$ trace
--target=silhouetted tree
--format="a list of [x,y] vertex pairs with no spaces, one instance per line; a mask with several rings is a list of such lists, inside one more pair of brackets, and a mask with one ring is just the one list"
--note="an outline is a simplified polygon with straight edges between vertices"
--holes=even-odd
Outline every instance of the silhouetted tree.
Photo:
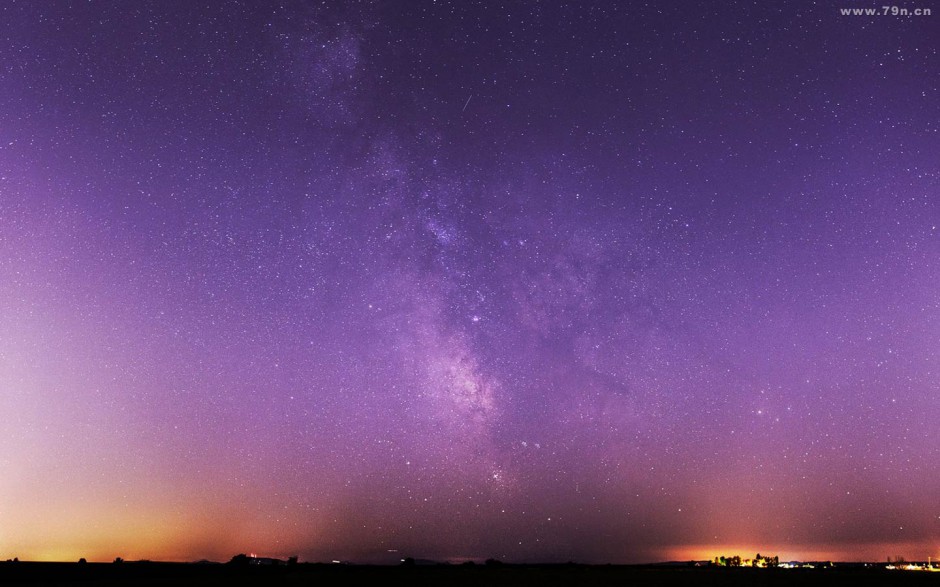
[[292,566],[297,564],[298,562],[298,556],[292,556],[288,558],[287,564]]
[[116,557],[113,562],[115,564],[119,564],[124,562],[122,558],[120,557]]
[[488,558],[490,559],[486,559],[485,564],[487,566],[498,566],[503,564],[502,561],[492,558]]
[[80,558],[78,562],[80,564],[86,564],[87,562],[85,558]]
[[228,564],[235,566],[246,566],[250,563],[247,555],[242,553],[234,556],[229,562]]

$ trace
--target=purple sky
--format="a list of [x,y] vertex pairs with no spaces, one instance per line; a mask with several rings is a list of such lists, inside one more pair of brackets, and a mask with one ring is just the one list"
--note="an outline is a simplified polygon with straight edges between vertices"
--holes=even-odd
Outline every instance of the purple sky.
[[839,9],[870,5],[822,2],[280,2],[9,2],[0,11],[0,559],[226,559],[240,551],[313,560],[397,561],[399,557],[530,561],[631,562],[761,552],[792,558],[872,559],[940,557],[940,108],[936,16],[841,16]]

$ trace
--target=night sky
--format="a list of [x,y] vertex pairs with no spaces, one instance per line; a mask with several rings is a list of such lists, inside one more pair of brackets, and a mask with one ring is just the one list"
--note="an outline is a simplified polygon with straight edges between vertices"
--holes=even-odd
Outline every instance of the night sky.
[[317,561],[396,562],[400,559],[631,562],[766,553],[789,559],[877,560],[940,557],[940,8],[932,0],[898,6],[934,9],[934,16],[840,16],[852,2],[486,2],[430,0],[368,2],[6,1],[0,14],[0,559],[227,559],[240,552]]

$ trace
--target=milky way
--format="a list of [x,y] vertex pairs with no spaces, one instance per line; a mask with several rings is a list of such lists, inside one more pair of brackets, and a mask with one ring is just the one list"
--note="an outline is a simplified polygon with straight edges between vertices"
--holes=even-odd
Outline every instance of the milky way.
[[0,558],[224,560],[238,553],[391,563],[400,559],[629,562],[771,552],[786,558],[850,560],[940,556],[940,104],[937,15],[841,15],[839,3],[429,2],[10,2],[0,13]]

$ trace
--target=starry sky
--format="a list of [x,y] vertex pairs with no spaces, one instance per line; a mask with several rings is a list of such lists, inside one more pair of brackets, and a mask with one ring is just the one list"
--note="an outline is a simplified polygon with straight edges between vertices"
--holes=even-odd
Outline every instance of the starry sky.
[[7,1],[0,16],[0,558],[224,560],[239,552],[322,561],[397,562],[400,558],[615,563],[774,553],[785,559],[873,560],[940,557],[940,91],[938,15],[841,16],[849,2],[491,2],[430,0],[365,2]]

